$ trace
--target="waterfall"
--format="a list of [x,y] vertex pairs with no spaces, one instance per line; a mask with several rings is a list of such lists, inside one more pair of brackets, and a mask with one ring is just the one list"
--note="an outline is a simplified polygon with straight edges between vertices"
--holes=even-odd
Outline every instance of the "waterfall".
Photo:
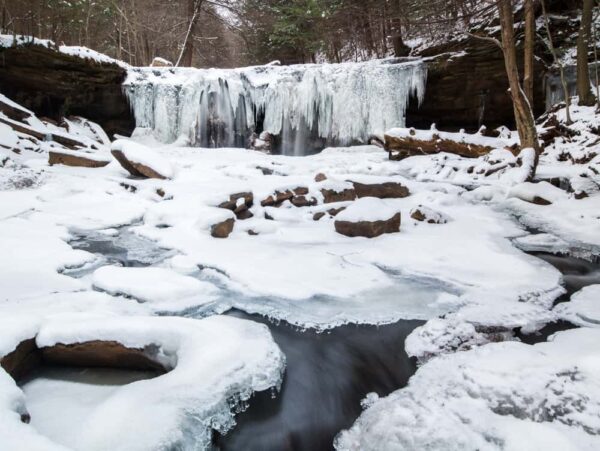
[[285,155],[306,155],[329,145],[348,145],[354,143],[365,143],[371,135],[381,134],[388,128],[405,126],[405,114],[410,98],[414,95],[420,103],[424,97],[427,72],[426,65],[420,60],[410,59],[401,61],[389,60],[354,63],[284,66],[272,65],[229,70],[180,68],[131,68],[123,87],[134,114],[137,127],[150,129],[157,140],[164,143],[183,142],[190,146],[211,147],[245,147],[252,133],[266,131],[275,137],[279,150]]

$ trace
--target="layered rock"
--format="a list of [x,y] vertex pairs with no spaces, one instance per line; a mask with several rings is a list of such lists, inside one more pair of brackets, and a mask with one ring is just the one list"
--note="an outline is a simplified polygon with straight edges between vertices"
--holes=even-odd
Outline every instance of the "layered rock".
[[62,150],[54,150],[49,152],[49,164],[53,165],[57,164],[75,167],[100,168],[109,164],[111,160],[93,153]]

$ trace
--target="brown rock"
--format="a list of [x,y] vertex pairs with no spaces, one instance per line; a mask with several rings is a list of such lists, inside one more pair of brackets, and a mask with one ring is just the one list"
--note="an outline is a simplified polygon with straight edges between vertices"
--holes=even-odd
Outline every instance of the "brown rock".
[[211,226],[211,235],[216,238],[227,238],[232,232],[234,227],[235,221],[232,217],[226,220],[218,223]]
[[26,377],[41,364],[41,355],[35,341],[35,338],[31,338],[20,343],[15,350],[0,359],[0,366],[17,382],[22,380]]
[[313,219],[314,221],[318,221],[323,218],[326,214],[325,212],[318,212],[313,215]]
[[143,164],[131,161],[126,157],[122,151],[116,150],[112,150],[111,152],[124,169],[125,169],[132,175],[136,177],[147,178],[162,179],[166,179],[166,177],[158,173],[154,169]]
[[362,237],[373,238],[388,233],[395,233],[400,231],[401,215],[398,213],[388,220],[374,221],[362,221],[358,222],[342,221],[335,221],[335,226],[336,232],[349,237]]
[[397,182],[388,182],[377,184],[364,184],[356,182],[353,182],[355,191],[358,198],[369,197],[374,197],[382,199],[395,198],[404,198],[410,195],[409,189]]
[[340,192],[334,190],[326,189],[322,189],[321,192],[324,198],[324,203],[333,203],[338,202],[351,201],[356,198],[356,193],[354,189],[346,189]]
[[298,187],[293,190],[292,190],[295,195],[299,196],[308,195],[309,191],[310,190],[306,187]]
[[[248,211],[253,205],[254,200],[253,193],[249,192],[243,192],[230,195],[229,200],[224,202],[219,205],[220,208],[224,208],[234,212],[236,215],[239,220],[247,219],[254,216]],[[243,203],[239,202],[240,199],[243,199]]]
[[410,214],[411,218],[416,220],[420,222],[426,222],[430,224],[443,224],[448,222],[447,218],[441,213],[435,211],[429,208],[420,205],[416,208],[412,210]]
[[291,203],[295,206],[300,208],[301,207],[314,206],[318,203],[316,199],[314,198],[310,198],[310,199],[303,195],[299,196],[295,196],[291,199]]
[[44,363],[65,366],[88,367],[101,367],[125,369],[146,370],[158,371],[163,373],[169,370],[157,361],[158,346],[147,346],[143,349],[129,348],[117,342],[98,340],[68,345],[59,344],[49,347],[40,348]]
[[314,177],[315,182],[321,182],[327,180],[327,176],[323,173],[319,173]]
[[346,209],[346,207],[342,207],[338,208],[334,208],[327,210],[327,212],[330,216],[334,217]]
[[261,206],[265,207],[268,206],[278,206],[282,204],[285,200],[290,200],[294,197],[294,193],[290,190],[282,191],[277,191],[272,195],[268,196],[268,197],[261,201]]
[[108,160],[100,160],[87,157],[85,153],[81,151],[81,154],[75,155],[72,153],[65,153],[55,150],[51,150],[49,153],[49,165],[59,164],[74,167],[100,168],[106,166],[111,162]]
[[155,57],[151,63],[150,67],[172,67],[173,63],[163,58],[157,57]]

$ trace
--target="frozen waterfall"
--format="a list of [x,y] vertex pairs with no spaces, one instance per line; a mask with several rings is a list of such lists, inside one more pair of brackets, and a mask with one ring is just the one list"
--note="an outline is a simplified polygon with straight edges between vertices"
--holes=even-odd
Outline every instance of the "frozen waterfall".
[[306,155],[331,145],[344,145],[367,142],[370,135],[381,134],[388,128],[405,125],[405,114],[410,98],[414,95],[420,103],[424,97],[427,69],[420,59],[404,59],[354,63],[284,66],[271,65],[238,69],[140,68],[131,69],[124,84],[124,89],[134,113],[137,127],[151,130],[156,139],[165,143],[179,142],[186,145],[206,147],[245,147],[252,134],[265,131],[274,136],[277,150],[286,155]]

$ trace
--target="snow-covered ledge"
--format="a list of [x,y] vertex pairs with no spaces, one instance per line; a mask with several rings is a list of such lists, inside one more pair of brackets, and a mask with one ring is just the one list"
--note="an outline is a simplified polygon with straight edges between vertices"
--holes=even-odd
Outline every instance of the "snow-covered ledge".
[[[240,401],[248,399],[253,392],[266,390],[280,385],[285,365],[284,356],[274,342],[266,326],[243,320],[220,316],[197,320],[181,318],[136,316],[120,318],[106,315],[68,314],[37,322],[22,322],[23,328],[16,328],[8,336],[6,346],[2,343],[3,356],[7,355],[6,350],[35,337],[35,345],[43,353],[94,343],[120,344],[124,350],[143,351],[168,371],[162,376],[129,384],[121,387],[82,423],[74,443],[67,444],[77,449],[96,450],[143,450],[154,449],[159,445],[166,448],[203,449],[210,443],[212,428],[225,432],[234,424],[231,400]],[[23,393],[6,371],[0,369],[0,441],[10,449],[47,450],[65,450],[62,446],[50,441],[24,422],[28,416]]]

